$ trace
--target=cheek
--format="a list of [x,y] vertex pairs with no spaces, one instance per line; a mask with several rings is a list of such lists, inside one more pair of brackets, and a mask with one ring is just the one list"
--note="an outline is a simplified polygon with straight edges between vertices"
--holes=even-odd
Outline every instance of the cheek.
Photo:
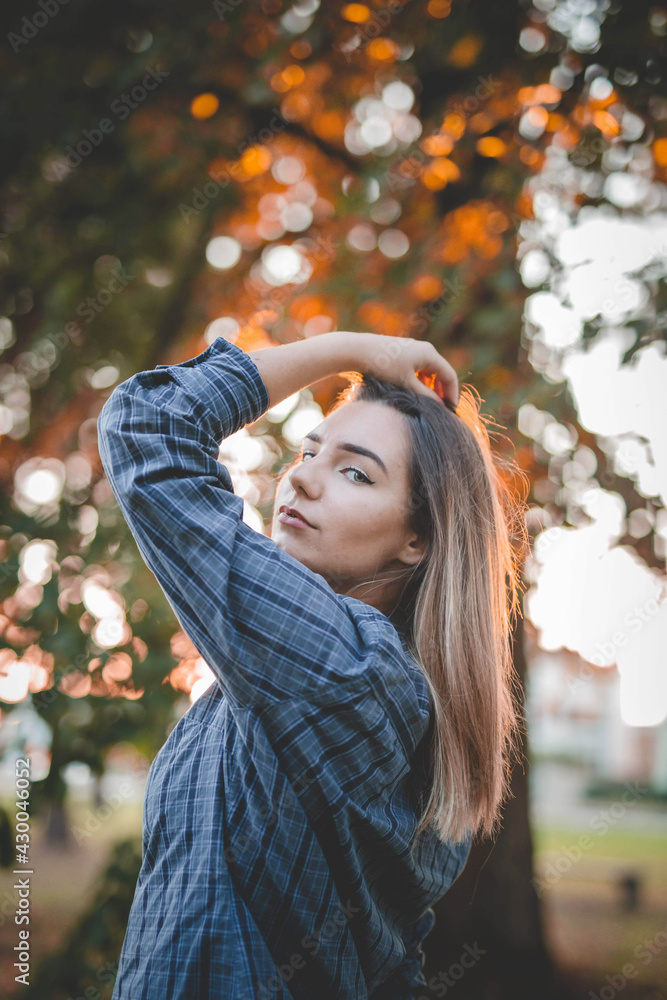
[[388,495],[376,493],[371,494],[370,488],[367,496],[345,496],[345,504],[334,511],[330,522],[343,542],[360,546],[367,552],[369,545],[391,545],[398,526],[395,501]]

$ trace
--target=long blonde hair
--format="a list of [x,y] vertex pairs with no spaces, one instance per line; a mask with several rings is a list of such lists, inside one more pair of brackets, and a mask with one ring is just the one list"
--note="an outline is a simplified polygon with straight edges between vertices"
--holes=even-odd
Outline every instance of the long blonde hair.
[[525,550],[524,501],[516,484],[526,481],[513,462],[493,454],[491,421],[480,413],[480,398],[471,386],[462,386],[456,411],[426,396],[364,373],[348,372],[349,387],[341,392],[332,409],[353,401],[376,401],[396,408],[407,416],[411,445],[410,476],[410,527],[428,540],[427,554],[416,567],[407,567],[399,611],[406,643],[427,680],[436,713],[429,750],[429,792],[414,837],[431,824],[442,840],[460,842],[470,835],[484,837],[498,832],[502,804],[509,793],[511,770],[520,746],[520,686],[512,659],[512,629],[519,609],[521,561]]

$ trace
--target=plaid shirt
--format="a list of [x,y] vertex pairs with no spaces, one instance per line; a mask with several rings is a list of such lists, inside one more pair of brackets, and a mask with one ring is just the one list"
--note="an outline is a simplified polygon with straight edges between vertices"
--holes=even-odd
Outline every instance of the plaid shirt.
[[436,920],[431,905],[443,895],[465,865],[471,841],[446,846],[427,830],[411,849],[419,808],[416,791],[424,774],[433,713],[426,681],[391,619],[362,601],[336,594],[328,583],[243,520],[243,499],[235,494],[229,472],[219,460],[221,441],[257,419],[269,408],[269,394],[251,357],[221,336],[191,360],[135,374],[113,389],[98,418],[99,453],[111,487],[146,564],[155,575],[181,625],[217,678],[178,721],[150,767],[143,809],[143,855],[112,1000],[376,1000],[413,998],[424,985],[422,941]]

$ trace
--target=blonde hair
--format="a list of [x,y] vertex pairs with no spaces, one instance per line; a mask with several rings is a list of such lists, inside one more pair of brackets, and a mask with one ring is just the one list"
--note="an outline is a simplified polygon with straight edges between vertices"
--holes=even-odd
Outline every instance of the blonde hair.
[[432,824],[441,840],[460,842],[471,834],[482,837],[498,832],[502,804],[509,793],[511,770],[520,746],[520,686],[512,658],[512,629],[519,609],[521,560],[525,549],[525,503],[516,484],[526,480],[513,461],[495,456],[491,446],[491,421],[480,413],[480,397],[471,386],[462,386],[456,412],[428,397],[367,374],[349,372],[350,386],[340,394],[332,409],[353,401],[375,401],[394,407],[406,415],[411,440],[409,517],[411,529],[427,539],[427,554],[416,567],[407,567],[399,609],[405,641],[427,680],[436,713],[429,750],[428,796],[414,836]]

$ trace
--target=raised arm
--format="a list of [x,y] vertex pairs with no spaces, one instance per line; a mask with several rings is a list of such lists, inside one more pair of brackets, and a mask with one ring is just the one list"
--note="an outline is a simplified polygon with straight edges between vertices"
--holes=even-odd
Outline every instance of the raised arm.
[[261,416],[272,403],[334,371],[347,370],[353,360],[347,353],[347,338],[333,335],[257,352],[272,356],[271,397],[253,357],[221,337],[201,354],[179,365],[159,365],[155,370],[137,373],[116,387],[104,405],[98,419],[99,451],[109,482],[145,562],[157,578],[180,623],[215,674],[223,689],[236,704],[270,703],[313,694],[325,684],[359,683],[376,650],[384,615],[358,600],[336,594],[326,581],[243,521],[243,499],[235,495],[229,471],[218,461],[220,441]]
[[[366,333],[334,332],[309,339],[248,353],[260,372],[270,398],[270,407],[278,404],[283,398],[328,375],[349,370],[369,373],[442,402],[444,396],[454,407],[458,401],[458,380],[454,370],[430,342]],[[416,373],[420,374],[434,384],[430,389]]]

